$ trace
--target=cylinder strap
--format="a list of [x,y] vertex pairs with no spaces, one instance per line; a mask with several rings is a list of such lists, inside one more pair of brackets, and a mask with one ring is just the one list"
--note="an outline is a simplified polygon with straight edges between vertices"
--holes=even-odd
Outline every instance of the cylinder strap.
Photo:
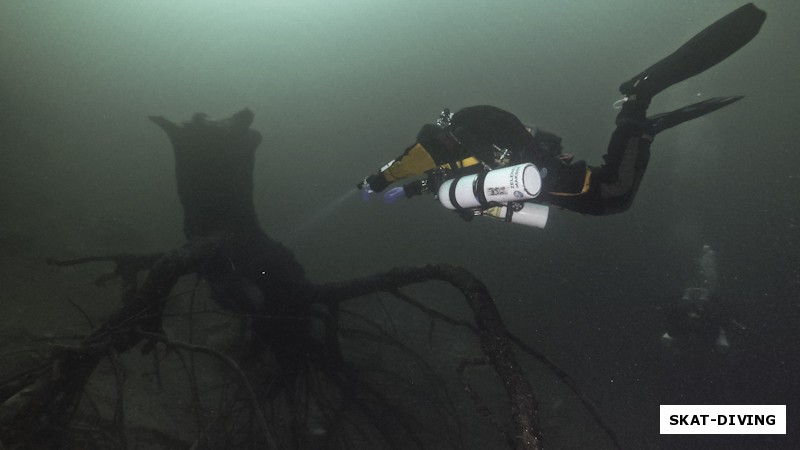
[[507,204],[506,213],[504,220],[507,224],[512,222],[512,217],[514,213],[511,203]]
[[485,179],[488,173],[489,172],[485,171],[479,174],[478,174],[473,186],[473,192],[476,198],[483,207],[488,207],[489,203],[486,198],[484,188]]
[[449,189],[449,196],[451,203],[456,210],[460,210],[464,209],[458,204],[456,197],[456,186],[459,180],[460,179],[454,179],[451,183]]

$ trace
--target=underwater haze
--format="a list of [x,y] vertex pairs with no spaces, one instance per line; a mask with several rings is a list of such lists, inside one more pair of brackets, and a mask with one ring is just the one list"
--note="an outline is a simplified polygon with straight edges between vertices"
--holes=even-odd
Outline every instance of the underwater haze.
[[[256,114],[252,127],[265,137],[256,154],[254,198],[262,227],[273,238],[289,246],[314,282],[339,281],[401,267],[443,262],[465,267],[486,283],[510,331],[528,341],[566,370],[594,403],[625,449],[800,448],[800,337],[797,332],[800,315],[800,87],[800,2],[774,0],[754,2],[769,15],[759,35],[731,58],[655,97],[650,112],[657,113],[715,96],[745,95],[741,102],[660,134],[653,144],[651,162],[632,209],[618,216],[594,217],[553,209],[544,230],[479,218],[467,223],[428,196],[388,205],[375,198],[364,202],[354,185],[411,146],[421,125],[435,121],[442,109],[491,103],[562,137],[565,151],[598,166],[614,126],[619,85],[674,50],[704,27],[746,2],[733,0],[485,1],[310,1],[106,1],[3,0],[0,11],[0,327],[23,324],[39,333],[82,318],[49,313],[52,303],[92,292],[93,269],[55,270],[45,259],[162,251],[183,245],[182,211],[175,188],[174,159],[168,138],[147,117],[158,114],[180,124],[198,111],[222,119],[247,106]],[[664,305],[681,295],[704,243],[718,252],[723,308],[740,325],[729,333],[730,349],[723,359],[703,359],[663,349]],[[711,404],[787,404],[786,436],[660,436],[659,404]],[[555,376],[529,361],[524,368],[540,400],[547,448],[614,448]],[[115,295],[107,292],[94,303],[98,311],[114,311]]]

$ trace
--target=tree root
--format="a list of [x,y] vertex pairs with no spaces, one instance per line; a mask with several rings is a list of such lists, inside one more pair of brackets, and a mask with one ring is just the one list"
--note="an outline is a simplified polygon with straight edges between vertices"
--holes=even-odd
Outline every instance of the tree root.
[[[342,355],[339,338],[351,332],[341,326],[340,304],[349,300],[379,291],[385,291],[433,318],[455,326],[465,327],[478,335],[485,356],[472,361],[462,362],[457,369],[458,378],[481,414],[506,435],[511,448],[525,450],[541,448],[541,432],[538,424],[537,405],[531,386],[524,377],[511,347],[513,341],[524,351],[542,361],[574,390],[616,445],[616,438],[593,407],[577,390],[567,374],[506,330],[490,295],[483,284],[463,268],[446,265],[433,265],[419,268],[395,269],[389,272],[346,282],[304,287],[304,311],[326,324],[324,341],[303,348],[319,348],[309,362],[340,390],[338,411],[348,402],[368,417],[371,403],[383,404],[386,411],[396,411],[395,418],[416,447],[424,448],[424,443],[414,435],[422,425],[399,411],[390,400],[357,376]],[[281,448],[268,418],[263,413],[265,396],[252,386],[248,376],[233,359],[211,348],[170,339],[159,330],[165,300],[179,277],[193,272],[202,273],[207,264],[226,248],[233,236],[217,236],[195,241],[185,247],[165,254],[155,261],[146,278],[126,305],[97,328],[77,346],[53,347],[52,362],[24,378],[3,381],[0,390],[13,388],[16,393],[7,397],[0,406],[0,434],[4,442],[19,442],[25,434],[41,431],[41,426],[65,428],[69,426],[69,414],[80,397],[84,385],[101,359],[128,351],[141,341],[160,342],[169,347],[207,354],[223,362],[235,377],[265,448]],[[475,322],[457,320],[428,307],[400,292],[400,287],[432,280],[445,281],[460,290],[474,314]],[[491,365],[498,375],[509,400],[512,423],[508,431],[494,418],[462,376],[467,366],[481,363]],[[138,258],[122,257],[90,258],[59,263],[65,265],[102,260],[118,263],[123,260],[142,261],[153,256]],[[325,414],[331,415],[331,403],[324,392],[307,393],[317,404],[326,404]],[[364,336],[374,342],[390,339],[388,334]],[[360,390],[373,399],[366,403],[353,394]],[[137,272],[147,269],[137,264],[123,265]],[[315,312],[311,305],[323,305],[325,312]],[[398,348],[407,353],[414,351],[398,343]],[[307,336],[297,336],[301,341],[316,342]],[[120,423],[124,411],[117,410]],[[391,441],[389,435],[384,435],[384,441]],[[23,430],[17,434],[9,430]]]

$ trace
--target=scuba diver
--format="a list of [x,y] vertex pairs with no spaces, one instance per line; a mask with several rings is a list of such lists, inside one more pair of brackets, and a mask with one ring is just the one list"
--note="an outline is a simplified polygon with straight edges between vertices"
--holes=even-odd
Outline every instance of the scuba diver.
[[709,245],[703,245],[698,258],[694,258],[683,290],[676,292],[668,302],[657,308],[662,311],[665,325],[659,340],[662,351],[655,362],[656,375],[661,380],[654,383],[659,404],[736,404],[740,395],[739,388],[730,376],[729,371],[739,363],[743,354],[737,350],[737,342],[744,340],[746,327],[733,318],[731,313],[734,305],[728,302],[725,294],[721,288],[718,255]]
[[[727,322],[720,315],[716,293],[719,285],[718,262],[716,252],[708,245],[704,245],[700,256],[696,261],[696,265],[689,283],[684,290],[680,299],[667,305],[664,309],[667,321],[667,330],[661,337],[662,343],[669,347],[678,347],[682,349],[695,348],[698,343],[706,348],[713,348],[721,352],[727,351],[730,347],[726,331],[721,324]],[[735,325],[741,326],[736,321],[729,321]]]
[[422,177],[416,181],[385,191],[384,198],[388,203],[426,193],[433,193],[446,208],[456,211],[466,219],[478,216],[488,216],[542,228],[546,222],[550,205],[586,214],[605,215],[623,212],[631,206],[649,161],[651,143],[658,133],[738,101],[743,97],[716,97],[669,112],[647,117],[646,112],[654,96],[671,86],[709,69],[740,49],[758,33],[767,14],[750,3],[728,14],[700,32],[673,53],[622,84],[619,89],[623,97],[613,133],[602,166],[590,166],[584,161],[573,162],[572,155],[562,153],[561,137],[524,124],[512,113],[489,105],[467,107],[453,114],[447,109],[443,110],[437,123],[423,125],[415,141],[403,154],[357,184],[364,196],[383,191],[391,184],[410,177]]

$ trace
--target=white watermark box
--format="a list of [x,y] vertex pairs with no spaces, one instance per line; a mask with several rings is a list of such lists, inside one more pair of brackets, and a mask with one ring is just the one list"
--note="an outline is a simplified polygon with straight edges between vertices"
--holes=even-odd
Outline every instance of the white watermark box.
[[660,405],[660,434],[786,434],[786,405]]

